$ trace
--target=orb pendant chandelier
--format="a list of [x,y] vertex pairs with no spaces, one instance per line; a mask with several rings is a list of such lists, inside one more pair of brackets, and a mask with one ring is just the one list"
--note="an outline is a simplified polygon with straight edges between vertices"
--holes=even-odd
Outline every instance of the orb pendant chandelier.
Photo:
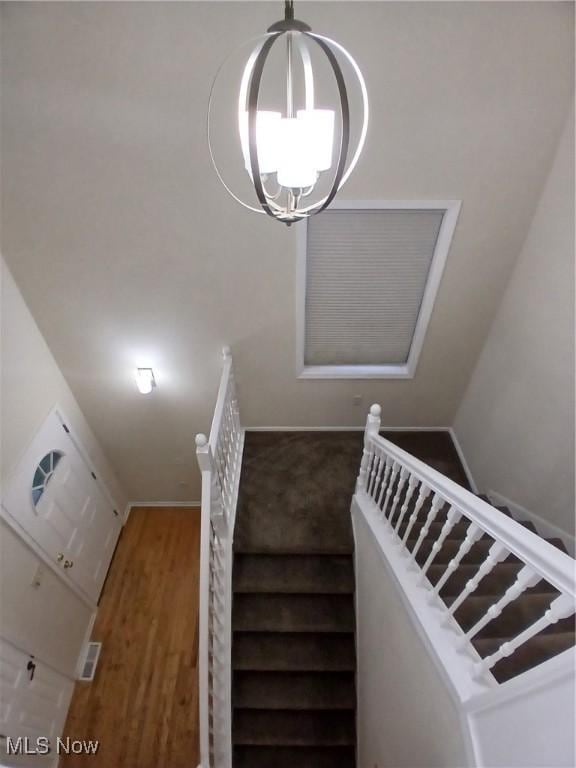
[[[212,86],[208,111],[208,139],[210,154],[216,173],[233,198],[250,210],[265,214],[288,225],[318,213],[327,208],[355,168],[365,143],[369,111],[366,85],[359,67],[348,51],[336,41],[314,32],[306,23],[294,18],[293,0],[285,0],[285,19],[272,25],[265,34],[250,42],[251,49],[243,67],[233,69],[239,74],[237,128],[236,142],[228,142],[227,152],[235,151],[242,166],[239,174],[250,193],[243,194],[233,191],[231,182],[225,179],[217,161],[214,136],[217,121],[213,111],[218,83],[223,69],[232,55],[222,64]],[[330,85],[333,96],[331,103],[316,106],[319,81]],[[273,102],[273,108],[265,104],[262,83],[268,77],[268,100]],[[268,64],[272,72],[273,89],[270,97],[270,73],[266,72]],[[281,56],[279,64],[271,54],[273,47]],[[356,108],[351,104],[352,86]]]

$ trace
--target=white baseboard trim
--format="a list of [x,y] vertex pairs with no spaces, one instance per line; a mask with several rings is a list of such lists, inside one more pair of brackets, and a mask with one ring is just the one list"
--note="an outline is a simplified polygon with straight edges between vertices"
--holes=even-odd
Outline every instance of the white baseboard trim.
[[541,536],[545,538],[560,538],[564,543],[568,551],[572,557],[576,557],[576,541],[575,537],[531,511],[513,501],[496,491],[487,489],[486,494],[494,505],[508,507],[514,519],[520,521],[528,521],[532,522]]
[[466,476],[472,490],[475,494],[479,493],[478,487],[475,481],[456,433],[453,427],[448,428],[449,432],[458,455],[465,472]]
[[192,501],[132,501],[127,504],[127,508],[125,514],[125,520],[127,520],[132,508],[139,507],[152,508],[175,507],[180,507],[201,508],[201,502],[196,500]]
[[[354,427],[356,426],[257,426],[244,428],[246,432],[361,432],[365,430],[365,425]],[[379,428],[381,432],[389,431],[394,432],[409,432],[413,431],[420,432],[440,432],[451,431],[451,427],[437,426],[391,426],[383,425]]]

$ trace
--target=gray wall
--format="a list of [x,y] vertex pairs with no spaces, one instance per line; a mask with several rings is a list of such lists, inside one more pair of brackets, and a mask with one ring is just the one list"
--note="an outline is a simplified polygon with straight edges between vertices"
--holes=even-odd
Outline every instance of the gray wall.
[[358,720],[359,767],[364,768],[449,768],[463,768],[469,764],[458,713],[435,664],[414,628],[377,544],[360,510],[356,507],[354,515],[356,562]]
[[[369,403],[382,402],[385,425],[450,425],[520,249],[558,141],[573,86],[573,5],[569,3],[305,2],[297,10],[314,28],[339,40],[357,57],[370,91],[371,119],[365,153],[340,196],[344,199],[463,199],[463,207],[414,380],[300,381],[295,376],[295,277],[296,231],[244,210],[228,197],[210,166],[204,129],[211,78],[226,55],[282,15],[282,5],[275,2],[109,3],[3,3],[2,8],[2,251],[59,365],[132,499],[199,499],[200,488],[194,453],[194,432],[208,431],[218,384],[220,347],[229,343],[234,351],[243,419],[247,425],[362,425]],[[137,364],[154,366],[160,387],[149,398],[138,395],[133,381]],[[218,124],[230,146],[236,134],[233,114]]]
[[455,420],[455,430],[480,489],[495,491],[570,534],[574,533],[574,153],[574,120],[572,114],[567,122],[555,159],[525,242]]
[[123,511],[127,501],[127,497],[69,388],[3,260],[0,258],[0,334],[2,361],[0,368],[0,421],[1,425],[0,446],[0,479],[2,489],[31,440],[54,405],[60,406],[110,491],[119,509]]

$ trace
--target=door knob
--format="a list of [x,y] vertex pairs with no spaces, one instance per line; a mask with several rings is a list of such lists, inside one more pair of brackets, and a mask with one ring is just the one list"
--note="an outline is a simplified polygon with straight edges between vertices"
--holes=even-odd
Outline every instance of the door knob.
[[58,553],[57,557],[57,561],[60,562],[62,562],[64,559],[64,554],[62,553]]
[[73,566],[73,561],[66,559],[64,562],[64,568],[67,569],[72,568]]
[[34,675],[36,667],[36,665],[32,659],[31,657],[27,665],[27,670],[29,673],[29,678],[31,682],[34,678]]

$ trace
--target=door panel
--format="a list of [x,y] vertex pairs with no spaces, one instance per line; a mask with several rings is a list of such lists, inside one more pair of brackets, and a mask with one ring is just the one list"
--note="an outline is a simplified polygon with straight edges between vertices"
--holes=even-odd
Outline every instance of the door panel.
[[57,414],[53,411],[39,431],[21,461],[7,489],[3,504],[12,517],[17,521],[59,567],[63,569],[90,598],[97,602],[121,527],[110,502],[63,426]]
[[4,521],[0,521],[0,584],[4,585],[1,595],[1,632],[6,640],[43,660],[62,673],[71,677],[75,676],[77,665],[94,611],[72,591]]
[[0,638],[0,734],[4,737],[0,741],[0,756],[11,764],[36,764],[38,761],[29,757],[24,761],[5,756],[6,738],[27,737],[33,746],[38,737],[47,737],[53,744],[62,733],[74,685],[72,681],[59,674],[4,640]]

